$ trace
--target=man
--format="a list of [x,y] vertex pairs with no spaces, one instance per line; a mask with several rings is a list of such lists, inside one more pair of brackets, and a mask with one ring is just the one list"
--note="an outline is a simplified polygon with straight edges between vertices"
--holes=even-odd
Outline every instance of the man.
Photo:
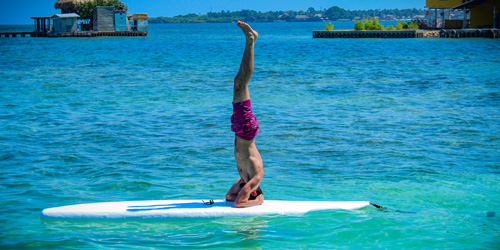
[[238,21],[237,26],[244,32],[246,39],[246,45],[239,71],[234,80],[233,105],[233,115],[231,118],[231,130],[236,133],[234,150],[238,171],[241,178],[235,182],[226,195],[226,201],[234,201],[234,207],[248,207],[262,204],[264,200],[263,194],[259,186],[264,174],[262,160],[255,143],[254,139],[259,130],[259,126],[251,108],[250,98],[248,84],[252,75],[254,67],[254,44],[259,34],[246,23]]

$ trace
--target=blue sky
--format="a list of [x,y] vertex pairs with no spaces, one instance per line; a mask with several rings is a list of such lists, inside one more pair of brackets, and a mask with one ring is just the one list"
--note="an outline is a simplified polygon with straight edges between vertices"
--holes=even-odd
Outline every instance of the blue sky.
[[[259,11],[282,10],[306,10],[310,7],[317,9],[323,9],[336,6],[351,10],[379,9],[410,8],[417,8],[422,9],[425,5],[425,0],[408,0],[404,1],[390,0],[287,0],[216,0],[122,0],[129,8],[129,12],[134,13],[148,13],[149,17],[166,16],[171,17],[177,15],[182,15],[192,13],[201,14],[205,14],[210,11],[215,11],[228,10],[232,11],[246,9],[250,9]],[[6,0],[2,0],[0,11],[0,24],[32,24],[31,16],[49,16],[61,12],[53,7],[56,0],[18,0],[14,1]]]

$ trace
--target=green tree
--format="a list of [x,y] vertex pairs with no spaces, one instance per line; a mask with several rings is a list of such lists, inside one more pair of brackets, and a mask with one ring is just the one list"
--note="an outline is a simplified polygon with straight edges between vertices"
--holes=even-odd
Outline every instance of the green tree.
[[325,30],[328,31],[333,31],[334,29],[334,25],[330,22],[331,23],[326,23],[325,21]]
[[87,2],[85,3],[84,3],[77,5],[76,12],[80,17],[81,19],[85,19],[88,20],[92,19],[92,12],[95,7],[96,7],[94,2]]
[[402,30],[403,28],[403,23],[405,22],[398,22],[396,25],[396,30]]
[[[383,25],[379,23],[377,18],[373,18],[375,19],[364,19],[363,21],[363,25],[364,25],[366,30],[384,30],[384,26]],[[356,28],[356,22],[355,24],[355,30]]]
[[358,20],[358,21],[355,22],[354,29],[357,30],[365,30],[365,26],[362,22]]
[[365,29],[365,25],[360,21],[359,20],[355,22],[354,25],[354,29],[357,30],[363,30]]
[[93,9],[98,6],[112,6],[116,8],[114,9],[123,9],[127,10],[127,6],[119,0],[93,0],[95,1],[84,2],[86,3],[81,3],[76,6],[76,12],[80,17],[80,19],[92,20],[93,10]]
[[324,15],[330,19],[328,20],[332,20],[334,21],[336,20],[345,18],[347,11],[337,6],[334,6],[325,11]]
[[408,29],[413,30],[418,30],[419,28],[418,24],[414,23],[415,22],[411,22],[409,23],[408,24]]

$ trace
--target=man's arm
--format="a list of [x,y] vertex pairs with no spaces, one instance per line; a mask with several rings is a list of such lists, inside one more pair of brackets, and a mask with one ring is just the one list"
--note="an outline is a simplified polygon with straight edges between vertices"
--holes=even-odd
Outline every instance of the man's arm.
[[260,173],[252,178],[241,190],[236,198],[234,205],[236,207],[240,208],[254,206],[263,204],[264,200],[264,198],[262,194],[258,196],[255,200],[249,200],[250,194],[258,187],[263,176],[263,173]]

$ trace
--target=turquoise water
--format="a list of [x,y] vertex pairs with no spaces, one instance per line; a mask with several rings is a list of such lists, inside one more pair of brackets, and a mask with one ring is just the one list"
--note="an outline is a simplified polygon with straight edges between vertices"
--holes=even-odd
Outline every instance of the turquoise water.
[[[256,140],[264,162],[265,176],[261,185],[267,200],[367,200],[386,206],[386,212],[368,208],[356,211],[315,212],[299,217],[266,217],[175,222],[62,222],[41,220],[39,216],[43,208],[90,202],[160,199],[222,199],[230,186],[238,178],[233,153],[234,134],[230,130],[232,80],[238,69],[244,46],[243,33],[233,24],[193,24],[151,25],[148,38],[0,38],[0,195],[0,247],[8,249],[156,249],[160,248],[325,249],[500,249],[500,40],[476,39],[312,39],[312,30],[323,29],[323,23],[254,23],[253,27],[260,33],[256,48],[256,67],[250,86],[254,111],[262,128]],[[350,28],[353,23],[336,23],[336,28]]]

